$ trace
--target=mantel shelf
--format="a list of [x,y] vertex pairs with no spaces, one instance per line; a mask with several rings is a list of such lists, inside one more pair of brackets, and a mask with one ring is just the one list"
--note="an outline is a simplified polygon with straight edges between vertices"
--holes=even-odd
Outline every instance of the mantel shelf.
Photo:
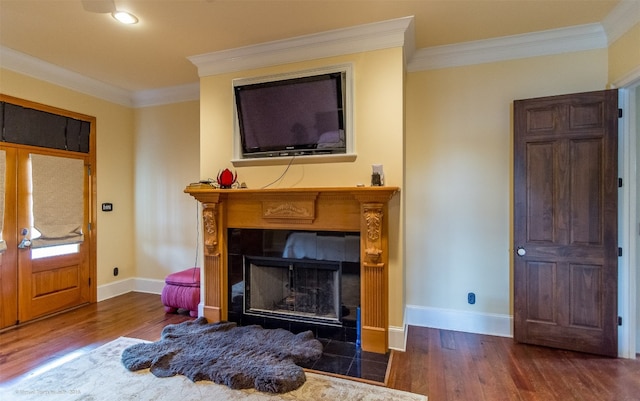
[[342,194],[351,195],[355,197],[368,196],[380,197],[383,201],[388,201],[399,191],[398,187],[375,186],[367,187],[321,187],[299,188],[277,188],[255,189],[244,188],[238,189],[234,188],[228,189],[221,189],[208,184],[196,183],[188,186],[184,192],[190,194],[198,199],[198,196],[218,196],[222,195],[229,196],[248,195],[259,196],[273,194],[299,194],[303,193],[308,194]]

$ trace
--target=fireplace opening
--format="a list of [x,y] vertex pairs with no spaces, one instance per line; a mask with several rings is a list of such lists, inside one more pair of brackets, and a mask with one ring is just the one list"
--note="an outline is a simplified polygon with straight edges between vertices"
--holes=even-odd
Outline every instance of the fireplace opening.
[[355,343],[357,336],[357,310],[360,306],[360,232],[308,231],[280,229],[250,229],[229,228],[228,233],[228,320],[243,325],[258,324],[266,328],[284,328],[293,332],[312,330],[318,337]]
[[272,316],[288,319],[292,319],[322,323],[341,323],[340,293],[341,261],[317,261],[281,258],[244,256],[244,273],[245,282],[244,295],[245,300],[244,313],[249,315],[260,316]]

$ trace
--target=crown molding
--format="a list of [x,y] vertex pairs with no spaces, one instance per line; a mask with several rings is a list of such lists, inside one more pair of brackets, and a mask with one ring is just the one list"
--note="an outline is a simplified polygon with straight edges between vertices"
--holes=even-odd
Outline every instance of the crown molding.
[[486,63],[509,60],[587,50],[607,48],[607,37],[601,24],[596,23],[571,27],[477,41],[419,49],[415,53],[407,68],[411,72]]
[[132,93],[133,107],[138,108],[190,101],[199,100],[200,94],[200,85],[198,81],[194,83],[149,90],[139,91]]
[[633,86],[640,86],[640,66],[638,66],[613,83],[612,86],[614,88],[621,88]]
[[200,77],[296,62],[355,53],[397,47],[403,47],[408,42],[413,43],[413,16],[396,19],[308,35],[232,49],[192,56],[187,58],[198,67],[198,73]]
[[607,41],[609,45],[617,40],[636,24],[640,23],[640,1],[636,0],[622,0],[605,18],[602,23],[607,36]]
[[[622,0],[602,22],[598,23],[471,42],[415,50],[414,17],[412,16],[244,47],[187,57],[198,68],[199,77],[302,61],[395,47],[403,47],[403,56],[409,72],[444,68],[571,52],[605,48],[619,38],[640,21],[640,0]],[[199,83],[133,92],[128,91],[62,68],[0,45],[0,67],[57,85],[128,107],[145,107],[199,99]]]
[[47,82],[86,94],[95,97],[128,107],[132,107],[131,93],[123,89],[85,76],[49,63],[6,47],[0,46],[0,67]]

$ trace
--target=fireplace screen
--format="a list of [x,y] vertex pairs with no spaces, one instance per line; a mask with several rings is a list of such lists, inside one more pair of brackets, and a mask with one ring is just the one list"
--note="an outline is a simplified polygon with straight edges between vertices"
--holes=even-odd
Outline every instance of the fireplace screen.
[[245,314],[270,316],[300,320],[307,320],[330,323],[340,323],[341,318],[340,297],[341,262],[333,261],[322,261],[264,257],[244,256],[245,290]]

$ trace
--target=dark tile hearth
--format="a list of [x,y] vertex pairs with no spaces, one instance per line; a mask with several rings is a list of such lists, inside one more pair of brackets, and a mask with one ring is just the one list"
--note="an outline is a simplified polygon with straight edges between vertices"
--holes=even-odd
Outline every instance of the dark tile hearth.
[[251,316],[230,312],[228,319],[242,325],[257,324],[268,329],[282,328],[297,333],[308,330],[313,331],[317,339],[322,342],[324,348],[322,357],[317,361],[309,365],[303,365],[304,368],[383,383],[385,378],[390,353],[381,354],[364,351],[356,347],[355,341],[356,337],[355,327],[349,327],[356,322],[346,320],[343,327],[320,326],[298,322],[291,322],[283,320]]
[[384,383],[389,357],[389,353],[385,354],[380,354],[363,351],[356,347],[355,343],[351,343],[334,340],[318,338],[324,345],[323,356],[314,363],[302,366],[305,368],[330,373]]

